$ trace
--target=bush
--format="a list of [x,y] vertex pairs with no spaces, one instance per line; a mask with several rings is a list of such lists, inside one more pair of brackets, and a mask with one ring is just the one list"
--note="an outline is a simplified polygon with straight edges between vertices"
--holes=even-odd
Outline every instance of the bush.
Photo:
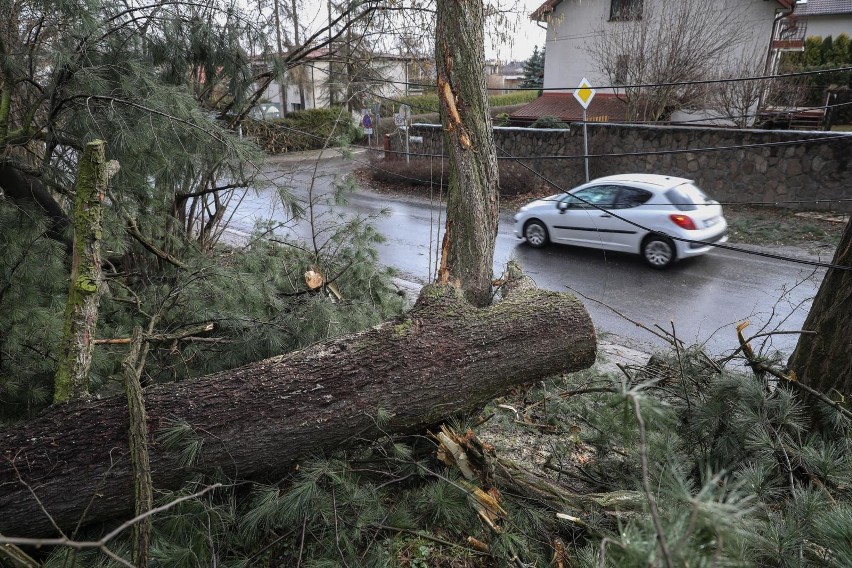
[[541,117],[531,124],[531,128],[552,129],[566,129],[570,126],[566,123],[553,116],[544,116]]
[[[414,187],[422,187],[425,193],[430,186],[436,189],[442,186],[446,187],[448,181],[449,167],[446,161],[442,164],[439,160],[417,159],[411,159],[408,163],[403,159],[393,159],[389,160],[375,159],[371,161],[370,175],[373,180],[387,183],[404,184]],[[516,160],[498,160],[500,187],[500,196],[505,197],[512,197],[533,192],[545,184],[536,175]]]
[[259,145],[268,153],[274,154],[323,148],[327,142],[329,146],[337,146],[358,138],[360,134],[357,127],[353,125],[348,110],[338,107],[324,109],[314,109],[291,112],[286,114],[282,118],[269,121],[245,120],[244,127],[246,135],[255,137]]
[[517,91],[506,94],[489,96],[489,102],[492,107],[505,106],[528,103],[538,98],[538,91],[534,90],[525,90],[523,91]]
[[[433,112],[435,113],[439,112],[439,101],[436,94],[429,94],[425,95],[402,97],[396,99],[392,102],[393,108],[389,105],[383,105],[381,111],[381,117],[391,117],[401,104],[408,104],[411,108],[413,114],[420,114]],[[524,91],[518,91],[507,94],[489,96],[489,103],[491,107],[509,106],[519,104],[524,104],[535,100],[538,96],[538,92],[534,90],[526,90]]]

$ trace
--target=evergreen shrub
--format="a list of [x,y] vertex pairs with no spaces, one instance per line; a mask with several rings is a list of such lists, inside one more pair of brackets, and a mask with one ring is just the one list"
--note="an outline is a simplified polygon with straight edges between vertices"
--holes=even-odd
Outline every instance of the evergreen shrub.
[[282,118],[266,121],[247,119],[244,123],[244,133],[256,139],[257,143],[268,153],[275,154],[323,148],[327,145],[333,147],[344,145],[360,136],[358,129],[352,122],[348,111],[339,107],[304,110],[286,113]]
[[[400,97],[382,104],[381,111],[381,117],[392,117],[394,113],[398,111],[400,104],[408,104],[412,110],[412,114],[438,113],[440,109],[438,97],[435,93],[415,96]],[[492,108],[497,107],[528,103],[534,100],[538,97],[538,92],[533,90],[525,90],[523,91],[515,91],[507,94],[493,95],[488,96],[489,104]]]
[[[408,162],[401,156],[395,159],[371,159],[368,174],[374,181],[411,186],[412,190],[428,193],[430,188],[436,192],[448,183],[449,169],[446,161],[425,159],[411,158]],[[512,197],[536,192],[544,183],[541,179],[521,163],[513,160],[498,160],[498,167],[500,183],[500,195],[504,197]]]
[[[806,401],[788,386],[712,362],[698,349],[654,356],[648,365],[625,367],[623,376],[594,369],[552,379],[538,387],[515,393],[489,405],[481,419],[452,423],[453,429],[492,443],[491,471],[482,474],[498,481],[492,492],[506,513],[496,520],[496,532],[482,519],[469,492],[473,482],[435,458],[435,440],[428,436],[392,437],[301,463],[289,477],[276,483],[233,483],[201,498],[184,502],[156,519],[152,551],[159,565],[288,566],[371,566],[483,568],[560,565],[580,568],[670,566],[751,566],[846,567],[852,559],[852,423],[824,407],[814,414],[818,401]],[[179,448],[192,446],[192,430],[175,428],[168,436]],[[60,552],[48,560],[47,567],[64,565],[69,552]],[[99,553],[86,551],[77,560],[93,566]],[[530,482],[523,472],[530,471],[546,482]],[[161,495],[164,504],[180,496],[179,492]],[[813,423],[816,413],[829,421]]]

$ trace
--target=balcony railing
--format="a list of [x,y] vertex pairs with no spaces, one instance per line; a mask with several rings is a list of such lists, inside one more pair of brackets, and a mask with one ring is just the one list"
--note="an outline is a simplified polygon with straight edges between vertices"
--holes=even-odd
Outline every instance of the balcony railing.
[[778,50],[794,50],[799,51],[804,49],[804,40],[806,36],[807,28],[807,22],[805,18],[800,18],[792,15],[781,19],[776,26],[774,36],[772,40],[772,48]]

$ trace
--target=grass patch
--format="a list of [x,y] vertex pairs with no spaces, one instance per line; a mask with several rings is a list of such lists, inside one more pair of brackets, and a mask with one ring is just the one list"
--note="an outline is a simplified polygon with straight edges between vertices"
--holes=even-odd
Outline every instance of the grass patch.
[[845,226],[845,222],[828,221],[797,215],[797,211],[779,208],[729,204],[724,207],[724,213],[729,225],[730,241],[765,246],[798,246],[817,249],[837,246]]

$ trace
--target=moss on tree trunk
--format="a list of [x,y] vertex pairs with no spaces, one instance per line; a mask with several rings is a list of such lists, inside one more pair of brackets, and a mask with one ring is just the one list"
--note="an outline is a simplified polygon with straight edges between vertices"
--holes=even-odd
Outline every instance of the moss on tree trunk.
[[102,280],[100,250],[102,215],[102,205],[108,179],[104,142],[98,140],[88,143],[79,164],[73,220],[74,237],[72,252],[72,263],[62,340],[54,385],[54,404],[85,395],[89,388],[88,376],[91,363],[98,313],[99,291]]

